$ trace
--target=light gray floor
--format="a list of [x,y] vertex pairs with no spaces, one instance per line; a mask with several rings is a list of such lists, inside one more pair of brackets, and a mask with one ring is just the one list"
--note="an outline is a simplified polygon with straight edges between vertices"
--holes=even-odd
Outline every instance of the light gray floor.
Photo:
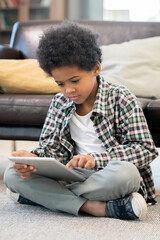
[[[10,200],[6,194],[6,189],[1,178],[0,183],[0,240],[51,240],[63,240],[61,239],[70,240],[125,240],[123,239],[132,240],[160,240],[160,196],[158,196],[158,204],[154,206],[149,207],[147,218],[143,221],[127,221],[98,217],[93,217],[86,215],[81,215],[80,217],[76,217],[63,213],[53,212],[44,208],[30,206],[17,204]],[[0,161],[1,177],[8,162],[8,157],[12,151],[11,147],[12,145],[11,141],[0,141]],[[156,184],[156,188],[160,191],[160,158],[158,158],[152,163],[152,167]],[[35,142],[17,142],[17,149],[24,149],[31,150],[39,144]]]
[[127,221],[115,219],[111,219],[102,217],[92,217],[87,215],[83,215],[76,217],[63,213],[53,212],[44,208],[22,205],[15,203],[7,197],[4,186],[0,180],[0,239],[3,240],[50,240],[54,239],[55,240],[124,240],[160,240],[160,196],[158,197],[159,205],[149,207],[147,218],[143,221]]

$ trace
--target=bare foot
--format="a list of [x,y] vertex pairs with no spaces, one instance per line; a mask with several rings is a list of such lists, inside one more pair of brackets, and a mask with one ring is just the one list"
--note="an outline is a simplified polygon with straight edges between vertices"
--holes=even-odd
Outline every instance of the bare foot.
[[106,204],[105,202],[97,201],[93,201],[89,200],[87,201],[81,206],[80,210],[81,212],[85,212],[94,216],[100,216],[98,217],[102,216],[101,217],[107,216],[106,213]]

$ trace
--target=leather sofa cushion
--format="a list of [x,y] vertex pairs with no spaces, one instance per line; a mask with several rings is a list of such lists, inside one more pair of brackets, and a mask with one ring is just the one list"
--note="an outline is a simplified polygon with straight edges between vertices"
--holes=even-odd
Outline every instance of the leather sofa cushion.
[[0,128],[0,138],[6,140],[21,140],[38,141],[39,139],[39,138],[41,131],[41,127],[29,126],[25,126],[21,125],[17,126],[14,125],[14,127],[11,125],[1,125]]
[[[43,124],[49,107],[52,99],[54,95],[44,95],[18,94],[0,94],[0,124],[17,125],[40,126],[40,128]],[[152,119],[152,114],[157,115],[160,110],[160,100],[156,101],[149,99],[142,98],[138,98],[138,100],[145,111],[145,113],[147,109],[147,114],[148,118]],[[158,114],[159,118],[159,122],[160,121],[160,117]]]
[[[38,95],[16,94],[0,94],[0,127],[1,139],[27,140],[33,140],[38,141],[39,136],[49,107],[52,99],[54,95]],[[147,99],[139,98],[139,102],[144,110],[145,115],[155,143],[158,147],[160,144],[160,137],[159,139],[160,127],[159,123],[160,121],[160,100],[153,101],[150,103],[151,100]]]
[[0,45],[0,59],[21,59],[21,52],[18,50],[11,48]]
[[147,105],[146,110],[146,116],[148,124],[150,128],[150,130],[154,130],[155,131],[160,132],[160,100],[156,100],[152,102]]
[[54,95],[37,95],[17,94],[0,94],[0,124],[9,125],[19,125],[34,126],[38,126],[42,127],[49,107],[52,99]]

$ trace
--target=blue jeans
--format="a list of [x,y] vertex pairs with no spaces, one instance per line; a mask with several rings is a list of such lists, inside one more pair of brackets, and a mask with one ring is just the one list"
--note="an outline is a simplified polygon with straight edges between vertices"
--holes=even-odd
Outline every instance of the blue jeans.
[[13,192],[19,193],[22,196],[49,209],[59,211],[67,212],[71,214],[78,215],[79,209],[87,200],[108,201],[116,199],[121,198],[133,192],[137,192],[140,187],[140,176],[139,172],[136,167],[132,164],[128,162],[124,161],[112,161],[103,169],[98,171],[81,169],[87,176],[87,179],[83,182],[76,182],[68,184],[67,182],[62,182],[49,178],[34,174],[31,175],[28,179],[24,180],[17,174],[12,166],[9,166],[6,170],[4,176],[4,182],[7,187]]

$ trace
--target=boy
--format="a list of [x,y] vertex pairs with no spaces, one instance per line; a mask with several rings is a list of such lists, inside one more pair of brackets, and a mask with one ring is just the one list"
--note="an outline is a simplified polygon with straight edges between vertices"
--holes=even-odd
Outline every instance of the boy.
[[155,204],[155,192],[151,169],[149,164],[158,154],[150,134],[144,117],[143,112],[134,96],[127,88],[109,83],[100,76],[101,66],[101,51],[97,43],[98,35],[81,25],[73,23],[64,23],[47,31],[41,38],[38,49],[38,60],[42,69],[49,75],[53,76],[60,88],[61,92],[54,97],[49,109],[42,131],[38,148],[30,152],[23,150],[13,153],[14,156],[53,157],[70,168],[78,167],[80,171],[84,172],[88,178],[83,182],[76,182],[72,183],[56,181],[52,179],[37,175],[35,167],[22,164],[16,164],[6,170],[4,177],[4,181],[12,195],[16,193],[18,203],[39,204],[53,210],[62,211],[77,215],[82,211],[94,216],[103,216],[122,219],[141,219],[146,215],[147,209],[145,200],[149,203]]

